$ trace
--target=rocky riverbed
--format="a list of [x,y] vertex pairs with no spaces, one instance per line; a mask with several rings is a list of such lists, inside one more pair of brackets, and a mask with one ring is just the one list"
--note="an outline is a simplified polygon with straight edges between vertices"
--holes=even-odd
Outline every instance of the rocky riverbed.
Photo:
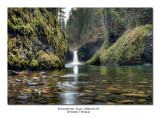
[[[118,67],[114,66],[106,67],[108,66],[99,66],[80,65],[78,68],[78,74],[76,75],[73,74],[73,67],[68,67],[62,70],[50,71],[44,71],[46,72],[38,71],[27,71],[19,72],[16,74],[8,76],[8,105],[25,104],[30,104],[28,105],[35,104],[98,104],[103,105],[126,104],[152,104],[152,91],[153,87],[152,72],[152,66],[122,66]],[[74,76],[67,76],[72,74]]]

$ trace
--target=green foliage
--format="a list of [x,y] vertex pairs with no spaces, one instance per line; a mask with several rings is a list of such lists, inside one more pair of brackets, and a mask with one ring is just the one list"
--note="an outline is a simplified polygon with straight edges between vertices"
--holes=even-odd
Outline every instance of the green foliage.
[[[99,13],[99,9],[97,8],[76,8],[78,9],[73,9],[71,10],[69,18],[66,25],[66,32],[68,36],[68,42],[73,45],[82,44],[85,42],[92,40],[95,40],[91,37],[93,37],[93,35],[97,35],[100,32],[96,32],[96,28],[102,27],[103,23],[102,20],[103,18],[102,13]],[[102,31],[101,33],[103,33]],[[96,39],[98,39],[97,37]]]
[[152,24],[152,8],[79,8],[75,9],[72,9],[70,15],[70,16],[67,22],[66,31],[68,35],[70,41],[68,42],[72,42],[79,43],[82,39],[83,41],[83,42],[89,39],[89,40],[93,40],[91,38],[91,36],[98,32],[94,32],[95,30],[96,29],[101,26],[105,26],[105,31],[107,38],[109,45],[110,46],[123,34],[125,30],[133,28],[137,26],[139,26],[147,24]]

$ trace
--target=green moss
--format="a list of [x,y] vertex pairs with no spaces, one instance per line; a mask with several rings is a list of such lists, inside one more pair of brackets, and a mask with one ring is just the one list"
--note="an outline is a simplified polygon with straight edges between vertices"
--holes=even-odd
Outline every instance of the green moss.
[[63,65],[59,59],[55,54],[51,53],[48,54],[41,50],[41,51],[38,52],[36,56],[37,63],[40,65],[38,67],[42,69],[55,69],[56,67],[56,69],[64,67],[61,65]]
[[93,64],[101,62],[99,63],[101,64],[118,64],[122,65],[131,64],[141,64],[146,62],[147,61],[143,59],[142,56],[144,52],[145,46],[145,37],[148,33],[152,31],[152,25],[147,24],[147,25],[135,28],[135,29],[129,32],[127,31],[110,47],[106,50],[103,51],[103,49],[97,53],[96,54],[92,59],[87,62],[87,64]]
[[39,65],[37,60],[36,59],[32,59],[29,65],[30,68],[33,69],[38,69]]
[[[41,68],[46,69],[59,68],[64,67],[65,61],[65,57],[67,46],[66,41],[66,37],[64,33],[65,32],[60,31],[58,20],[58,8],[8,8],[8,61],[9,69],[12,68],[16,69],[21,68],[21,69],[30,68]],[[55,59],[52,59],[54,60],[58,60],[58,64],[54,64],[50,56],[50,52],[51,53],[55,55]],[[38,66],[37,64],[38,61]]]

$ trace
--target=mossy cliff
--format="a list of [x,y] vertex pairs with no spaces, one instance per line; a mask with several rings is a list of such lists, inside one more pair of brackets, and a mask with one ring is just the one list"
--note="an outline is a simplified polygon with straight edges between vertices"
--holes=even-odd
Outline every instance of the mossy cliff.
[[124,33],[125,32],[131,29],[133,29],[139,26],[143,26],[147,24],[152,24],[153,21],[152,16],[153,11],[152,8],[72,8],[70,12],[70,14],[66,27],[66,32],[68,37],[68,41],[71,46],[72,44],[72,48],[78,49],[78,52],[79,60],[84,61],[91,59],[96,52],[98,53],[101,51],[97,52],[102,46],[104,52],[104,50],[106,50],[116,42]]
[[153,43],[152,34],[152,25],[148,24],[144,25],[146,26],[139,26],[132,30],[127,30],[115,43],[106,50],[104,47],[105,47],[105,44],[103,44],[103,45],[99,51],[93,56],[94,57],[85,63],[87,64],[95,64],[100,65],[98,64],[107,65],[122,65],[137,64],[152,63],[152,41]]
[[62,29],[59,28],[58,17],[58,8],[8,8],[8,69],[32,69],[30,70],[37,69],[56,69],[63,68],[65,63],[65,57],[67,49],[66,37]]

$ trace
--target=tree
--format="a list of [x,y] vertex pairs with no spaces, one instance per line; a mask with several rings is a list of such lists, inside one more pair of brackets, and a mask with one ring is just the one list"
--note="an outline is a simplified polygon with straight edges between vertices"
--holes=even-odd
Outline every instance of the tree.
[[65,11],[63,10],[66,8],[59,8],[59,16],[58,14],[59,20],[59,24],[61,28],[65,29],[65,17],[66,19],[65,15]]

